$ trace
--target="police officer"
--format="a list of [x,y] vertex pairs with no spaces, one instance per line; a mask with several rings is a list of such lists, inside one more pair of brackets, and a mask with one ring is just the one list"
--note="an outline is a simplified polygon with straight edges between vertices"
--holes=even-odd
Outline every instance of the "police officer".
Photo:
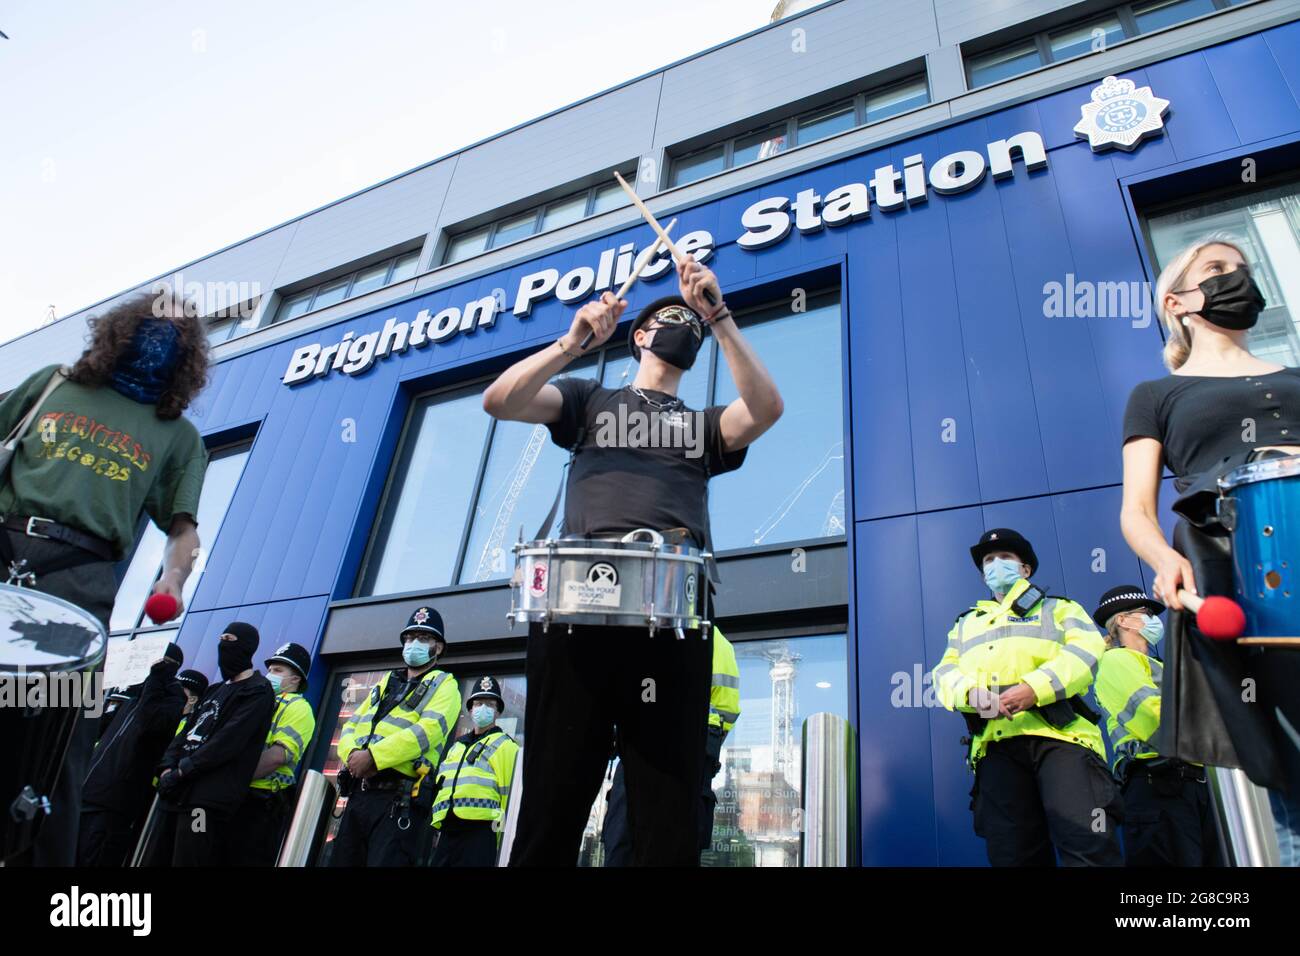
[[[734,648],[715,625],[713,632],[713,658],[705,765],[701,788],[701,802],[699,824],[699,844],[701,853],[712,844],[713,822],[717,799],[713,789],[713,780],[721,768],[721,747],[740,715],[739,672]],[[627,824],[627,798],[625,776],[620,759],[607,798],[607,807],[602,830],[602,841],[604,848],[604,866],[611,867],[631,866],[633,857],[630,830]]]
[[1124,851],[1128,866],[1202,866],[1218,864],[1218,839],[1204,766],[1161,756],[1149,742],[1160,725],[1163,663],[1150,655],[1150,647],[1162,639],[1165,628],[1159,616],[1167,609],[1136,586],[1123,585],[1105,592],[1092,618],[1106,633],[1107,650],[1103,653],[1096,681],[1096,698],[1106,714],[1115,775],[1121,784],[1124,802]]
[[1096,716],[1081,699],[1094,678],[1105,644],[1083,608],[1067,598],[1047,595],[1029,580],[1039,565],[1032,544],[1015,530],[1000,528],[987,531],[971,549],[972,558],[993,596],[960,614],[949,633],[947,649],[932,674],[937,696],[945,708],[962,712],[971,732],[969,763],[975,774],[972,805],[976,833],[985,839],[989,861],[993,866],[1055,865],[1057,853],[1065,866],[1122,866],[1117,830],[1121,804],[1119,790],[1104,762],[1104,748]]
[[185,696],[176,674],[185,657],[179,646],[169,642],[160,659],[154,661],[144,682],[129,689],[126,701],[118,707],[107,731],[94,750],[84,784],[77,856],[78,866],[122,866],[133,846],[139,828],[153,795],[150,783],[154,769],[173,736],[173,730],[184,708]]
[[504,820],[519,746],[496,722],[504,712],[504,700],[499,683],[494,677],[484,676],[477,682],[465,705],[473,724],[472,729],[454,742],[438,768],[438,789],[431,821],[440,834],[431,865],[437,867],[490,867],[494,865],[499,844],[500,822]]
[[192,713],[194,709],[207,691],[209,683],[207,677],[197,670],[189,669],[180,672],[176,677],[185,695],[185,702],[182,712],[182,719]]
[[304,696],[311,664],[311,654],[301,645],[290,642],[279,647],[274,655],[264,661],[267,678],[276,692],[276,707],[263,751],[247,793],[234,821],[231,860],[235,866],[274,866],[292,809],[297,767],[311,741],[316,726],[311,706]]
[[400,636],[405,664],[385,675],[342,727],[337,746],[338,757],[344,766],[339,773],[340,791],[348,800],[331,853],[331,866],[415,866],[427,829],[435,787],[424,785],[424,778],[433,768],[459,712],[460,696],[456,679],[434,665],[447,646],[443,622],[436,609],[424,606],[415,609]]

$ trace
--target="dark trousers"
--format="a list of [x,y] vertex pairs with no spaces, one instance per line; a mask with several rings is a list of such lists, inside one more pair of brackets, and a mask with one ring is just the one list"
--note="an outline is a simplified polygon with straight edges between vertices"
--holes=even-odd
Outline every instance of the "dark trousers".
[[706,743],[713,637],[689,630],[684,641],[661,629],[652,639],[644,628],[554,627],[545,635],[537,624],[530,629],[526,667],[528,689],[525,719],[528,736],[523,759],[524,786],[517,831],[510,858],[510,866],[575,866],[592,803],[600,790],[617,724],[622,761],[626,764],[629,824],[635,865],[698,865],[699,784]]
[[184,807],[176,816],[172,867],[198,867],[227,866],[231,863],[229,856],[232,814],[201,807]]
[[82,867],[120,867],[128,865],[136,840],[135,826],[136,820],[134,815],[98,807],[86,807],[81,811],[76,863]]
[[497,846],[497,837],[491,821],[459,821],[449,826],[445,819],[431,863],[432,867],[492,867],[496,866]]
[[1118,838],[1118,826],[1123,813],[1119,787],[1103,760],[1084,746],[1045,737],[1025,735],[991,743],[977,766],[973,805],[975,832],[984,838],[991,866],[1055,866],[1058,853],[1062,866],[1123,866],[1123,859]]
[[413,806],[406,817],[399,817],[398,804],[400,793],[395,790],[380,790],[364,791],[358,788],[350,795],[331,848],[329,866],[334,867],[355,867],[366,866],[401,867],[418,865],[428,841],[430,810]]
[[230,862],[232,866],[275,867],[292,809],[292,790],[275,792],[251,789],[233,817],[230,835]]
[[[632,865],[632,840],[627,818],[627,792],[623,761],[619,760],[607,797],[607,804],[602,831],[602,843],[604,850],[604,867],[623,867]],[[720,752],[724,737],[720,729],[710,726],[700,793],[700,813],[698,823],[698,839],[700,851],[708,849],[712,842],[714,816],[717,800],[712,781],[720,768]]]
[[1124,813],[1123,832],[1126,863],[1131,867],[1175,866],[1180,867],[1220,866],[1217,831],[1207,783],[1191,780],[1183,780],[1173,775],[1153,774],[1141,768],[1132,768],[1123,787]]
[[181,810],[160,800],[151,831],[141,859],[141,866],[154,868],[171,866],[175,848],[175,836],[179,818],[182,814]]
[[[6,530],[0,530],[0,580],[7,580],[9,562],[25,558],[28,570],[37,576],[32,589],[64,599],[88,612],[107,630],[117,589],[113,563],[96,558],[88,552],[56,541],[40,539]],[[38,866],[72,866],[76,861],[83,784],[97,735],[98,721],[84,708],[69,741],[62,768],[51,794],[51,812],[40,825],[30,862]]]

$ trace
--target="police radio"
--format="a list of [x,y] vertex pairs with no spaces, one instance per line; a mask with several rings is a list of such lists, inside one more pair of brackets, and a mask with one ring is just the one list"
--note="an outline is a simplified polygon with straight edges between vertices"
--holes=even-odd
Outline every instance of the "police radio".
[[1011,604],[1012,610],[1020,617],[1026,617],[1033,608],[1048,595],[1043,589],[1030,582],[1028,586]]

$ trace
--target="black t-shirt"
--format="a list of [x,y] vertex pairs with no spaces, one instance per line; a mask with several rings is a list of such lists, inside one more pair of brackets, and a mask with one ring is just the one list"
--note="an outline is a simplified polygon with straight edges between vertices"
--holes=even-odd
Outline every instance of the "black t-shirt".
[[[624,533],[641,527],[661,531],[684,526],[703,547],[708,526],[707,483],[710,477],[740,468],[748,449],[725,452],[719,423],[724,405],[695,411],[680,404],[659,409],[629,388],[615,390],[602,387],[594,379],[564,378],[554,383],[564,397],[560,419],[548,426],[554,443],[569,450],[581,439],[566,485],[564,528],[566,534]],[[673,397],[650,389],[643,392],[656,404],[670,403]]]
[[1124,442],[1137,437],[1152,437],[1162,442],[1165,463],[1178,479],[1207,473],[1229,457],[1264,446],[1300,444],[1300,369],[1286,368],[1272,373],[1238,377],[1219,377],[1172,375],[1138,384],[1130,395],[1124,419]]

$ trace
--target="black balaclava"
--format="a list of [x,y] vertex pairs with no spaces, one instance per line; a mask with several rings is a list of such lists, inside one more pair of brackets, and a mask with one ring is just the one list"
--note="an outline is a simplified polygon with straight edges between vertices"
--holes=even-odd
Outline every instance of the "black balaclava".
[[174,677],[184,661],[184,654],[180,647],[174,643],[169,643],[164,651],[162,660],[154,664],[151,668],[151,672],[162,674],[169,678]]
[[253,658],[260,641],[259,633],[253,625],[242,622],[233,622],[223,631],[236,637],[236,641],[220,641],[218,648],[218,663],[222,676],[228,680],[253,667]]
[[1198,312],[1206,321],[1221,328],[1236,331],[1248,330],[1257,323],[1259,314],[1265,306],[1264,297],[1247,269],[1239,268],[1233,272],[1210,277],[1197,285],[1204,295],[1204,304]]

